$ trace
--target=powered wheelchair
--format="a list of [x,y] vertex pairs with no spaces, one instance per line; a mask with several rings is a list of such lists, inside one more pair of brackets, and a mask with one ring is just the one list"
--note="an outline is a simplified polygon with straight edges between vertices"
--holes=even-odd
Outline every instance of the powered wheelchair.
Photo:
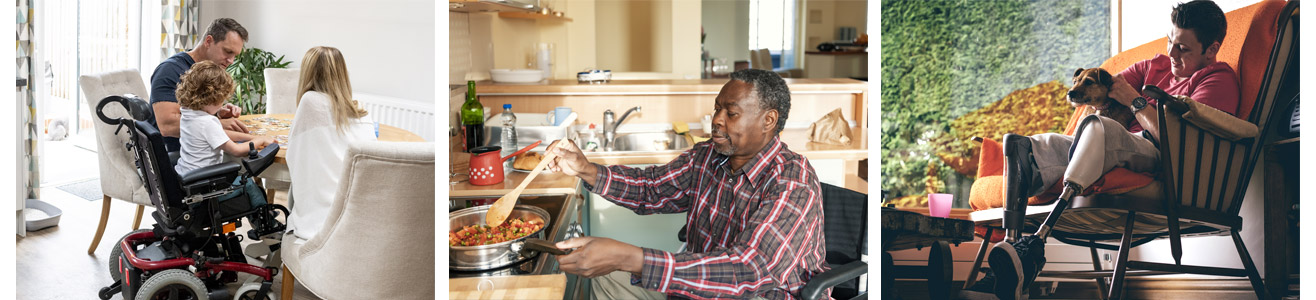
[[[174,168],[178,155],[166,151],[160,131],[147,121],[153,113],[148,103],[132,95],[106,97],[99,102],[95,110],[100,121],[119,126],[116,131],[128,128],[130,139],[125,145],[134,155],[138,173],[145,185],[155,211],[150,215],[157,222],[151,228],[134,231],[120,239],[111,252],[109,270],[115,280],[110,286],[100,289],[98,297],[108,299],[118,292],[126,299],[272,299],[271,286],[280,266],[279,242],[286,226],[276,218],[281,214],[286,219],[289,213],[285,206],[251,200],[265,198],[264,190],[242,188],[248,182],[272,164],[280,145],[272,144],[259,151],[252,149],[247,157],[238,162],[230,162],[194,170],[182,176],[177,175]],[[121,104],[132,118],[109,118],[103,109],[111,103]],[[229,294],[224,284],[238,281],[238,272],[253,274],[234,294]],[[251,227],[244,237],[258,242],[250,245],[244,251],[240,244],[244,236],[235,233],[244,221]],[[261,259],[265,266],[248,264],[247,255]]]

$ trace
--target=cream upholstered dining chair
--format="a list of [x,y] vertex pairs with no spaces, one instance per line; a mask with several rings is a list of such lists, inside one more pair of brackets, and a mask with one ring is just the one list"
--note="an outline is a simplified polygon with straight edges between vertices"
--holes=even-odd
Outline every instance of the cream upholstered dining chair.
[[764,48],[765,49],[750,50],[751,68],[755,69],[768,70],[773,70],[770,53],[768,49]]
[[300,69],[296,68],[267,68],[263,70],[266,87],[266,95],[267,99],[266,114],[294,114],[296,110],[296,100]]
[[[97,149],[101,187],[103,195],[102,211],[98,227],[88,250],[88,254],[94,253],[103,235],[110,211],[111,199],[118,199],[137,204],[137,208],[133,223],[133,230],[139,228],[145,206],[151,205],[148,193],[138,175],[133,156],[125,145],[129,140],[129,131],[116,132],[116,126],[93,119]],[[79,84],[89,107],[94,109],[101,99],[112,95],[133,94],[144,99],[148,99],[147,88],[143,81],[139,72],[135,69],[128,69],[96,74],[79,76]],[[126,117],[129,113],[121,106],[109,105],[103,109],[107,117]]]
[[281,299],[292,299],[294,282],[300,283],[319,297],[329,299],[431,299],[435,297],[434,275],[435,247],[434,233],[435,169],[435,143],[369,141],[350,144],[340,186],[327,188],[337,188],[337,193],[321,232],[307,241],[286,233],[280,249],[284,263]]
[[798,78],[803,77],[803,70],[798,68],[792,68],[788,69],[784,68],[780,68],[774,69],[772,62],[772,56],[770,50],[766,48],[755,50],[750,50],[752,68],[757,69],[772,71],[784,78]]
[[[266,88],[266,114],[295,114],[297,107],[296,100],[300,68],[267,68],[263,71]],[[291,174],[286,164],[273,164],[266,171],[262,173],[260,177],[269,197],[273,198],[275,190],[290,191]]]

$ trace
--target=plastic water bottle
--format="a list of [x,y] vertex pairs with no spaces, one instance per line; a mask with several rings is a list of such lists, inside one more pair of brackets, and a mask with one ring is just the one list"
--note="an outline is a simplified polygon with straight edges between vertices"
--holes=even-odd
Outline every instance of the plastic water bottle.
[[[504,156],[510,155],[518,150],[517,141],[517,134],[515,126],[517,121],[517,118],[511,110],[511,104],[504,104],[503,107],[504,111],[501,113],[502,125],[503,125],[502,129],[500,146],[502,147],[501,154]],[[510,165],[510,160],[506,163]]]

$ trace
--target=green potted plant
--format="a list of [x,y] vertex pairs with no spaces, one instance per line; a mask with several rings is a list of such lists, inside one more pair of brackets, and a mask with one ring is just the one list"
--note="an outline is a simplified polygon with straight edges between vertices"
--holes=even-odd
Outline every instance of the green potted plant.
[[263,70],[267,68],[284,68],[292,62],[283,61],[284,56],[280,55],[276,59],[274,54],[257,48],[248,48],[236,56],[234,63],[228,66],[227,71],[236,83],[235,93],[231,102],[242,108],[244,114],[265,114],[265,102],[261,99],[266,93],[266,89]]

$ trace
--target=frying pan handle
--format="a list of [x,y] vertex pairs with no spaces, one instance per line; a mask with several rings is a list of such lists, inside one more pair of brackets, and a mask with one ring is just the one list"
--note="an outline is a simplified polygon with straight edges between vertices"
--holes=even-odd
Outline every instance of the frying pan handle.
[[530,145],[519,150],[513,153],[506,157],[501,158],[501,161],[505,161],[511,158],[524,153],[531,149],[532,149],[542,143],[542,141],[536,141]]
[[546,240],[534,238],[528,238],[518,243],[512,245],[514,246],[513,250],[518,251],[527,250],[534,251],[556,255],[566,255],[572,252],[570,249],[560,249],[555,246],[555,244]]

